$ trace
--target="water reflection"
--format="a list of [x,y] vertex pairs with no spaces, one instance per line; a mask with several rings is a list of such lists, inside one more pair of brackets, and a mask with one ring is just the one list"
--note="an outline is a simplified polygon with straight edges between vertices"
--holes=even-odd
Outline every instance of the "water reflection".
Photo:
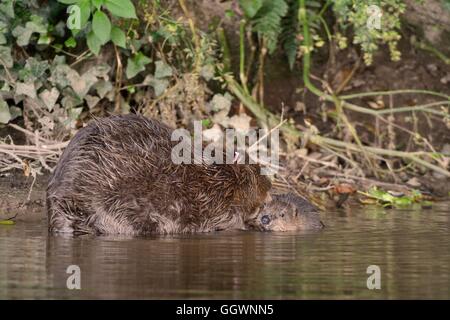
[[[319,233],[275,233],[237,232],[148,238],[96,237],[85,236],[77,238],[47,235],[45,220],[0,227],[0,298],[250,298],[446,298],[450,298],[449,264],[450,260],[449,203],[443,203],[430,210],[387,210],[366,207],[322,215],[328,228]],[[81,290],[68,290],[66,268],[73,264],[81,266]],[[368,290],[366,268],[373,264],[380,266],[382,290]]]

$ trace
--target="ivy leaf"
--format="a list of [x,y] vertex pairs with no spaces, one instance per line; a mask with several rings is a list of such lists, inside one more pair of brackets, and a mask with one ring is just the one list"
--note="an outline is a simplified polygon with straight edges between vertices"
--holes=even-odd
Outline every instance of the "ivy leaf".
[[40,99],[43,101],[46,106],[48,111],[52,111],[56,103],[59,96],[59,91],[54,87],[50,90],[45,90],[41,93],[39,95]]
[[10,121],[12,117],[7,103],[2,99],[0,99],[0,123],[6,124]]
[[11,47],[4,46],[0,46],[0,58],[5,64],[7,68],[11,68],[13,65],[13,59],[11,53]]
[[90,50],[96,55],[98,55],[100,51],[102,44],[100,39],[95,35],[93,31],[90,31],[88,35],[87,36],[87,44]]
[[247,17],[250,18],[254,17],[263,4],[263,0],[239,0],[239,4],[242,9]]
[[29,82],[25,83],[19,82],[20,83],[16,83],[15,94],[18,95],[24,95],[34,99],[36,98],[36,90],[35,86],[33,82]]
[[145,65],[146,65],[151,62],[151,59],[146,56],[141,52],[138,52],[133,58],[129,58],[127,62],[126,74],[128,79],[130,79],[137,75],[141,71],[145,70]]
[[137,18],[134,5],[133,4],[130,0],[105,0],[104,3],[107,9],[114,15],[118,17],[129,18]]
[[111,39],[115,45],[120,46],[118,47],[126,48],[126,36],[123,30],[122,30],[118,27],[114,26],[111,30]]
[[22,111],[19,107],[13,106],[11,107],[10,108],[11,119],[10,121],[15,119],[21,116],[22,116]]
[[24,26],[19,25],[13,29],[12,34],[13,36],[17,38],[16,42],[18,46],[27,46],[29,43],[31,36],[33,32],[32,30],[22,27]]
[[155,69],[155,78],[159,78],[159,79],[172,76],[172,71],[171,67],[162,61],[157,61],[155,64],[156,68]]
[[159,96],[164,93],[165,89],[166,90],[170,83],[169,82],[167,79],[160,79],[156,78],[152,75],[149,75],[144,79],[143,84],[148,85],[153,87],[154,91],[156,96]]
[[99,10],[97,10],[94,15],[93,17],[92,26],[93,31],[102,44],[104,44],[110,40],[111,38],[111,23],[107,15],[103,12]]
[[12,0],[5,0],[0,3],[0,12],[2,12],[7,16],[13,19],[15,18],[14,7],[14,1]]
[[77,44],[77,43],[74,37],[71,37],[67,39],[64,43],[66,47],[71,48],[75,48]]

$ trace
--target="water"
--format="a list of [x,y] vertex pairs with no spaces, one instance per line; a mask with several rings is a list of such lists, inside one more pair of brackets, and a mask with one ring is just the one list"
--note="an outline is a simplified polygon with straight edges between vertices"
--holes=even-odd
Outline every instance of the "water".
[[[412,298],[429,298],[450,299],[450,203],[441,203],[428,210],[385,210],[374,207],[355,208],[351,210],[322,214],[327,228],[319,233],[275,233],[237,232],[145,238],[95,237],[87,236],[75,238],[47,235],[45,219],[19,223],[14,226],[0,226],[0,299],[61,298],[79,299],[84,298],[235,298],[253,299],[266,298],[284,299],[327,298],[407,299]],[[381,272],[381,290],[368,290],[366,269],[369,265],[379,265]],[[81,270],[81,290],[68,290],[65,283],[70,275],[65,272],[69,265],[78,265]]]

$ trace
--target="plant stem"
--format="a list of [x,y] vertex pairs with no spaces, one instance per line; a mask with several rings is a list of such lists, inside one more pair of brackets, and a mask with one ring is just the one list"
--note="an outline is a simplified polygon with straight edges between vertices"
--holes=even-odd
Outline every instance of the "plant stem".
[[231,57],[230,50],[226,35],[224,30],[221,26],[217,31],[218,36],[218,40],[221,46],[222,50],[223,71],[225,72],[229,72],[231,67]]
[[423,94],[441,97],[450,100],[450,96],[449,96],[445,94],[432,91],[428,90],[416,89],[399,89],[401,90],[380,91],[376,91],[359,93],[339,96],[341,97],[338,97],[343,100],[348,100],[358,98],[373,96],[391,95],[398,94]]
[[185,16],[187,17],[190,29],[192,34],[193,40],[195,47],[195,70],[197,74],[200,73],[201,63],[201,49],[200,40],[196,30],[195,24],[193,19],[186,5],[184,0],[179,0],[179,3],[182,9]]
[[240,66],[239,71],[240,79],[242,86],[246,93],[248,93],[247,80],[245,70],[245,41],[244,43],[245,31],[246,22],[243,18],[240,22],[239,32],[239,36],[240,42],[239,41],[240,62]]

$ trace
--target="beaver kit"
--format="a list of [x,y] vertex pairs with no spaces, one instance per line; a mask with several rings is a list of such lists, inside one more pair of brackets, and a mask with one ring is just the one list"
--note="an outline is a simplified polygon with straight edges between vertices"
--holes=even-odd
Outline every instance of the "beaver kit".
[[248,226],[261,231],[289,231],[312,230],[322,229],[324,225],[320,219],[318,209],[306,200],[293,194],[289,193],[290,194],[273,195],[272,200],[263,206],[254,220],[249,221]]
[[[172,149],[177,142],[171,141],[173,129],[155,120],[131,114],[98,119],[78,131],[62,155],[51,177],[47,190],[47,206],[50,232],[139,235],[205,232],[222,230],[254,228],[259,225],[265,225],[260,230],[293,230],[285,226],[294,221],[295,216],[289,215],[290,219],[285,221],[279,216],[270,223],[265,223],[267,214],[261,215],[262,211],[267,212],[280,209],[275,205],[281,200],[276,196],[274,202],[269,201],[270,180],[260,173],[259,165],[235,164],[174,164],[171,158]],[[314,220],[319,216],[309,214]]]

